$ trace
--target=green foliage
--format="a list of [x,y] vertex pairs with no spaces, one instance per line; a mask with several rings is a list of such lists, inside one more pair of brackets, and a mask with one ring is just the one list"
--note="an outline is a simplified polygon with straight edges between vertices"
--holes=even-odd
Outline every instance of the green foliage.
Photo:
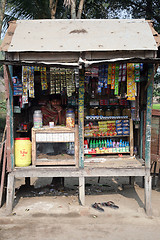
[[1,112],[6,112],[6,101],[5,100],[1,100],[0,103],[0,108]]
[[160,104],[153,104],[153,109],[160,110]]

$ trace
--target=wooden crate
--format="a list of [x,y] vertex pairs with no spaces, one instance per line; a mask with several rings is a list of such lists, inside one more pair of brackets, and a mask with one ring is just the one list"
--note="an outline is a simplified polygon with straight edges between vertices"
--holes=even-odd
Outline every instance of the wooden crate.
[[[38,129],[34,128],[32,128],[32,165],[36,165],[34,166],[41,165],[53,165],[60,166],[65,165],[63,166],[73,165],[78,167],[78,140],[78,127],[76,124],[75,128],[69,128],[60,126],[56,126],[53,128],[46,127]],[[45,158],[45,157],[40,159],[37,157],[36,150],[36,144],[39,143],[59,143],[62,142],[60,143],[74,142],[75,146],[74,152],[75,152],[74,156],[69,157],[65,158],[65,155],[60,154],[55,157]]]

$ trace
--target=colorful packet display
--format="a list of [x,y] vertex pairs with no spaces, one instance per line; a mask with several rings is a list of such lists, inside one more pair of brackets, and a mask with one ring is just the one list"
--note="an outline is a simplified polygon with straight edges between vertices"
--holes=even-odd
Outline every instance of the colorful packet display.
[[54,68],[51,67],[50,70],[50,94],[55,94],[56,93],[55,88],[55,72]]
[[48,89],[47,78],[46,67],[42,67],[40,68],[41,76],[41,82],[42,90],[47,90]]
[[115,73],[116,65],[114,64],[112,64],[111,77],[111,89],[114,89],[115,87]]
[[35,97],[34,90],[34,67],[30,66],[32,67],[28,67],[28,73],[29,87],[29,96],[30,98],[34,98]]
[[40,71],[40,67],[38,66],[34,66],[34,71]]
[[122,82],[126,81],[127,67],[127,65],[125,64],[120,64],[119,67],[119,78],[118,80],[119,82],[124,81]]
[[108,84],[111,84],[111,80],[112,72],[112,64],[109,64],[108,67]]
[[116,64],[115,73],[115,89],[114,94],[117,95],[118,95],[119,85],[118,78],[119,80],[119,66],[120,65]]
[[22,94],[22,84],[20,80],[19,80],[17,76],[13,76],[15,77],[12,77],[13,87],[13,96],[21,96]]
[[128,98],[126,99],[131,100],[135,100],[136,92],[136,84],[134,80],[134,68],[135,70],[134,65],[135,64],[129,63],[127,65],[127,94]]
[[22,97],[22,104],[27,104],[28,102],[28,68],[27,66],[23,66],[22,69],[22,86],[23,90]]
[[141,64],[137,63],[135,64],[134,65],[134,78],[135,82],[140,82],[140,65]]

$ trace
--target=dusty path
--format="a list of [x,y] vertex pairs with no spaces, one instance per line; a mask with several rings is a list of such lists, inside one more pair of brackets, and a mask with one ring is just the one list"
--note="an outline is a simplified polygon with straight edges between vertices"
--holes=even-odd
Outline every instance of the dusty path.
[[[17,240],[62,240],[76,239],[95,240],[103,239],[112,240],[117,240],[121,239],[126,240],[152,240],[150,239],[159,240],[160,238],[160,189],[158,188],[152,191],[152,195],[153,217],[147,217],[144,210],[144,189],[139,184],[135,184],[135,188],[129,187],[122,188],[122,184],[117,183],[115,179],[109,181],[104,179],[102,183],[98,185],[92,182],[92,185],[88,184],[86,188],[86,203],[85,207],[79,205],[76,190],[76,183],[72,188],[72,194],[63,191],[46,196],[47,188],[39,189],[39,196],[37,196],[33,190],[35,196],[29,197],[29,193],[21,194],[11,216],[5,216],[5,205],[0,210],[0,240],[16,239]],[[109,200],[113,201],[120,207],[117,210],[106,207],[104,212],[100,212],[92,208],[91,203],[107,201]]]

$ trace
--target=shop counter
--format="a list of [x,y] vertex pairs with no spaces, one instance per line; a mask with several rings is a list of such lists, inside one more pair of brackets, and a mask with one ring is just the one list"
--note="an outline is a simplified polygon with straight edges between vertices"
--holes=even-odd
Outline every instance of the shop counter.
[[63,126],[56,126],[52,128],[48,127],[48,126],[41,128],[32,128],[32,165],[36,166],[40,165],[47,166],[51,165],[60,166],[78,166],[78,127],[76,124],[75,128],[70,128]]

